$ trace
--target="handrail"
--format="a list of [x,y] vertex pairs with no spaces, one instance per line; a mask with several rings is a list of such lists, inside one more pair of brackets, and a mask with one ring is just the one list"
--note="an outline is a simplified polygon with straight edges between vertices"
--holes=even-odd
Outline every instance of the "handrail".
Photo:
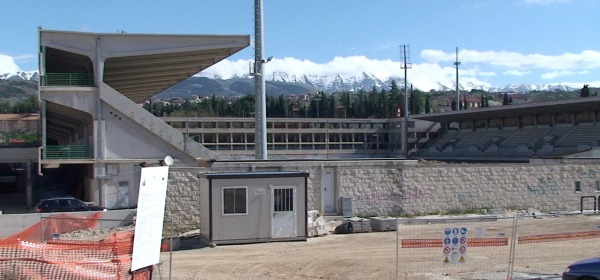
[[45,86],[94,86],[94,75],[87,73],[46,73],[43,81],[45,81]]
[[43,151],[43,159],[83,159],[90,158],[90,150],[88,146],[84,145],[52,145],[48,146],[44,146]]

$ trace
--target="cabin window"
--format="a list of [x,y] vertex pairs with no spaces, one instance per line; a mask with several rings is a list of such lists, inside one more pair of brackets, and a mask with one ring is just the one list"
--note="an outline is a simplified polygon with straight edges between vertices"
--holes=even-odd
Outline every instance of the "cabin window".
[[224,187],[223,190],[223,214],[226,215],[247,214],[247,187]]

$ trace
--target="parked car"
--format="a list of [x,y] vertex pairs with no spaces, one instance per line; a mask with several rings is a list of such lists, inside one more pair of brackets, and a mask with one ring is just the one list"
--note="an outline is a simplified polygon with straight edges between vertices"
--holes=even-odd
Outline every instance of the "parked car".
[[37,213],[56,212],[63,212],[86,211],[106,211],[107,208],[99,206],[84,202],[76,198],[72,197],[58,197],[54,198],[48,198],[40,200],[33,210]]
[[562,280],[600,280],[600,257],[596,257],[594,258],[586,259],[575,262],[569,265],[565,271],[562,275]]

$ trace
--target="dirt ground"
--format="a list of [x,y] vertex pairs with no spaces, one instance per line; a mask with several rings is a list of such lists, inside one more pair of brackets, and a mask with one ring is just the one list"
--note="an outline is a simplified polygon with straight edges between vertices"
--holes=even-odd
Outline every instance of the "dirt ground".
[[[572,241],[562,241],[516,245],[512,263],[510,253],[513,218],[476,222],[461,220],[400,225],[400,231],[341,234],[331,234],[310,238],[306,241],[280,242],[237,245],[224,245],[213,247],[203,246],[197,237],[183,238],[181,250],[161,253],[162,264],[159,272],[163,279],[191,280],[212,279],[417,279],[451,280],[458,279],[506,279],[509,266],[513,267],[512,279],[558,279],[568,264],[579,259],[600,255],[600,243],[598,238]],[[466,262],[458,264],[443,264],[445,256],[441,248],[427,248],[407,249],[396,246],[401,239],[418,238],[434,238],[441,239],[445,228],[454,226],[469,227],[469,236],[475,237],[476,232],[484,237],[509,237],[509,245],[492,247],[469,247],[465,256]],[[517,236],[597,230],[600,220],[599,215],[559,215],[540,218],[519,218]],[[172,266],[168,266],[171,258]]]

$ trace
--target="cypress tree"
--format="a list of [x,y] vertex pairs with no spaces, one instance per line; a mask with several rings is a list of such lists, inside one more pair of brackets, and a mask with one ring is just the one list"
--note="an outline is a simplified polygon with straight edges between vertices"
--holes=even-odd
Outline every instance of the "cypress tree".
[[589,97],[590,95],[590,93],[589,88],[587,84],[584,84],[584,85],[580,92],[580,97]]

